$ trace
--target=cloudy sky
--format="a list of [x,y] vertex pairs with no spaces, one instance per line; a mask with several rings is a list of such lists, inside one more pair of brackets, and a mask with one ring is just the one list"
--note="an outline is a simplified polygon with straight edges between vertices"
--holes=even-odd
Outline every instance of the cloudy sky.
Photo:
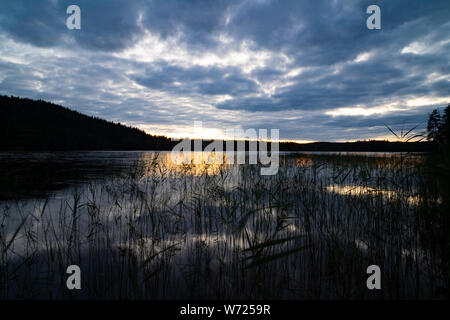
[[[446,106],[450,101],[450,1],[425,0],[330,0],[326,1],[214,0],[163,0],[159,1],[143,0],[130,1],[108,0],[0,0],[0,94],[45,99],[88,114],[138,127],[148,132],[178,137],[193,135],[194,121],[203,121],[204,137],[221,138],[226,128],[280,128],[280,138],[301,141],[338,141],[389,137],[384,122],[396,129],[426,126],[427,115],[433,108]],[[68,30],[66,26],[66,9],[71,3],[81,7],[81,30]],[[369,30],[366,26],[366,7],[376,3],[381,9],[381,30]]]

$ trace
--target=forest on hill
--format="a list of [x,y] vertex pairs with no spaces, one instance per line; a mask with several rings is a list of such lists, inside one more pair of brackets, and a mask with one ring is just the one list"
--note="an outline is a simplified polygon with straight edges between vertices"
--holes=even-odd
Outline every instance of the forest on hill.
[[141,130],[87,115],[69,109],[46,101],[4,96],[0,96],[0,116],[1,122],[0,131],[1,135],[0,144],[0,150],[34,150],[38,151],[45,150],[165,150],[171,149],[175,143],[166,137],[149,135]]
[[[139,129],[112,122],[95,117],[85,115],[62,106],[41,100],[35,100],[10,96],[0,96],[0,151],[59,151],[82,150],[171,150],[178,143],[164,136],[150,135]],[[430,150],[430,142],[407,142],[369,141],[360,141],[356,142],[318,142],[302,144],[291,142],[283,142],[279,144],[280,151],[369,151],[392,152],[396,151],[409,152],[425,152]],[[203,141],[203,146],[207,145],[212,141]],[[245,148],[248,150],[248,141]]]

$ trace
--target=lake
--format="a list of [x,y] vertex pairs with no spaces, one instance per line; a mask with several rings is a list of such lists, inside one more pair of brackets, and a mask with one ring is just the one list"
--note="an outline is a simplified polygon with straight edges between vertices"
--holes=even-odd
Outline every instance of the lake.
[[[174,299],[340,299],[441,298],[446,286],[446,270],[435,244],[431,239],[430,213],[441,211],[443,200],[437,180],[429,178],[423,164],[425,155],[397,153],[280,153],[280,166],[277,175],[264,176],[259,173],[260,165],[208,163],[175,165],[171,160],[170,152],[126,151],[104,152],[0,153],[0,223],[1,283],[0,299],[54,298],[59,299],[85,298]],[[367,290],[367,266],[379,265],[383,274],[383,290]],[[82,271],[82,290],[68,290],[66,286],[68,265],[79,265]]]

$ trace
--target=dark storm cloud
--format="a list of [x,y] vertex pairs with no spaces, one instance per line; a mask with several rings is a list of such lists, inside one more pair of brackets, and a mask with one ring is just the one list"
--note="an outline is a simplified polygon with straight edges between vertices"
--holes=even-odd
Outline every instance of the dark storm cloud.
[[1,0],[0,5],[1,9],[0,14],[0,28],[13,36],[18,40],[40,46],[52,46],[58,44],[61,38],[61,27],[65,22],[65,17],[57,11],[55,6],[49,0],[45,3],[37,1],[15,1]]
[[145,1],[144,5],[145,7],[143,20],[143,24],[152,32],[164,38],[170,38],[179,34],[181,35],[181,40],[192,48],[201,50],[217,44],[217,34],[224,31],[227,15],[233,6],[239,3],[239,1],[231,0],[216,0],[212,2],[209,0],[192,0],[188,1],[182,0],[169,0],[165,1]]
[[[392,48],[401,47],[414,39],[427,34],[448,21],[449,6],[447,1],[374,1],[370,0],[340,1],[289,1],[256,1],[250,2],[238,11],[228,26],[232,34],[244,39],[251,39],[259,46],[279,50],[283,50],[297,57],[297,63],[302,65],[321,64],[331,64],[346,60],[361,51],[383,46]],[[378,4],[382,9],[382,31],[370,31],[365,28],[365,23],[367,18],[366,9],[370,4]]]
[[[168,0],[164,1],[138,0],[132,1],[110,0],[50,0],[46,1],[0,0],[0,38],[32,46],[29,52],[14,60],[15,47],[0,49],[6,55],[0,59],[0,92],[63,102],[81,111],[118,121],[155,124],[184,124],[200,115],[211,120],[232,121],[223,117],[240,113],[254,126],[279,126],[286,138],[317,139],[342,133],[342,137],[351,138],[359,135],[365,127],[375,128],[370,134],[382,134],[383,122],[397,126],[416,123],[427,114],[433,106],[425,105],[412,111],[404,104],[394,113],[372,114],[366,117],[344,115],[332,117],[326,111],[341,108],[369,108],[419,97],[449,97],[450,51],[450,5],[448,0],[407,0],[391,1],[356,0],[336,1],[262,0],[249,1],[241,0]],[[149,35],[188,56],[178,61],[169,61],[164,55],[144,62],[118,55],[135,46]],[[69,30],[65,27],[67,7],[72,4],[80,5],[82,15],[82,30]],[[382,30],[367,30],[366,25],[366,7],[374,3],[381,7]],[[247,51],[247,62],[233,64],[233,52],[241,52],[244,44]],[[201,64],[191,60],[206,53],[218,57],[219,61]],[[39,58],[32,54],[39,49],[55,50]],[[262,52],[267,57],[246,71]],[[72,52],[71,57],[53,57],[52,53]],[[225,64],[220,59],[230,52],[230,58]],[[301,68],[298,74],[289,75],[289,71]],[[228,100],[218,99],[227,94]]]
[[207,95],[236,95],[256,92],[257,86],[255,82],[242,76],[238,68],[227,68],[205,67],[198,66],[187,68],[169,65],[164,62],[160,62],[148,67],[143,75],[132,76],[131,78],[141,85],[153,89],[168,91],[176,93],[191,93],[195,92]]
[[411,95],[421,95],[428,94],[438,96],[449,96],[449,80],[443,80],[427,83],[427,77],[434,72],[448,74],[449,67],[448,58],[435,56],[421,57],[415,57],[411,59],[415,63],[409,63],[403,60],[403,55],[395,54],[389,55],[381,52],[369,61],[341,66],[341,71],[333,75],[333,68],[327,67],[320,68],[297,76],[294,83],[277,91],[273,96],[265,98],[238,98],[218,105],[217,107],[225,109],[272,112],[288,109],[309,110],[320,110],[344,107],[359,104],[373,105],[382,100]]
[[[0,28],[18,40],[41,47],[66,46],[73,46],[73,41],[85,48],[96,50],[114,51],[123,49],[135,43],[143,32],[138,23],[139,13],[143,1],[99,0],[92,1],[88,0],[33,1],[25,0],[0,0]],[[66,29],[66,20],[68,16],[66,12],[67,6],[75,4],[81,8],[82,30],[74,31]]]

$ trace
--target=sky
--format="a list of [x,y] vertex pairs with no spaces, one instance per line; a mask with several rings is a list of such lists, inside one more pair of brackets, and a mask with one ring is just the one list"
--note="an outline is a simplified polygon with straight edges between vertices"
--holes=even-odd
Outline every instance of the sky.
[[[86,114],[138,127],[149,133],[178,137],[224,138],[225,129],[279,129],[280,139],[300,141],[346,141],[393,138],[385,124],[396,130],[409,129],[417,125],[418,132],[425,128],[428,114],[435,108],[443,109],[450,101],[450,1],[425,0],[329,0],[325,1],[215,0],[134,0],[123,1],[115,0],[0,0],[0,94],[47,100]],[[66,27],[67,7],[74,4],[81,8],[81,30],[70,30]],[[366,28],[367,7],[374,4],[381,8],[381,30]],[[194,131],[194,121],[203,121],[203,132]]]

